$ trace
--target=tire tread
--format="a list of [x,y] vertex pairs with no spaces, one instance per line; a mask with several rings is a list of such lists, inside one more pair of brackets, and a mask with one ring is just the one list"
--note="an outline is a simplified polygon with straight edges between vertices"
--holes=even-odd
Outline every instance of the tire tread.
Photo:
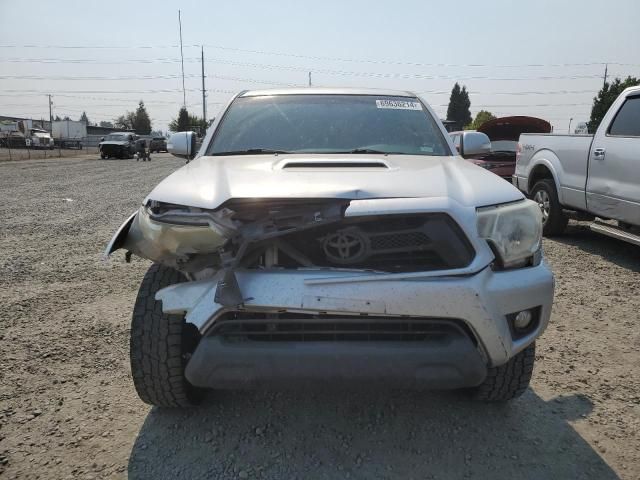
[[184,316],[163,313],[161,303],[155,300],[155,293],[164,287],[185,281],[184,277],[178,271],[154,263],[145,275],[139,290],[133,312],[130,336],[130,357],[133,382],[138,395],[145,403],[163,407],[185,407],[197,404],[197,396],[195,390],[184,377],[185,362],[182,356],[182,336],[184,328]]
[[490,402],[502,402],[511,400],[522,395],[529,385],[533,370],[535,359],[535,343],[533,343],[526,348],[511,359],[506,364],[496,367],[490,368],[484,382],[474,389],[474,397],[478,400]]

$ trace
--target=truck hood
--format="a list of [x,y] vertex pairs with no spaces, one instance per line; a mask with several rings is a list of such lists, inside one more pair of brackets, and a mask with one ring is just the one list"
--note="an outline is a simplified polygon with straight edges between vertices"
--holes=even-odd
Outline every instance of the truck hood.
[[144,201],[153,200],[214,210],[229,199],[248,198],[282,199],[287,198],[333,198],[356,199],[389,198],[426,198],[447,197],[467,206],[482,206],[519,200],[524,197],[515,187],[489,172],[459,157],[411,155],[340,155],[297,154],[293,155],[202,156],[186,165],[162,181]]
[[521,133],[551,133],[551,123],[539,118],[526,116],[512,116],[510,117],[503,117],[490,120],[481,125],[477,130],[487,135],[491,141],[509,140],[518,142]]

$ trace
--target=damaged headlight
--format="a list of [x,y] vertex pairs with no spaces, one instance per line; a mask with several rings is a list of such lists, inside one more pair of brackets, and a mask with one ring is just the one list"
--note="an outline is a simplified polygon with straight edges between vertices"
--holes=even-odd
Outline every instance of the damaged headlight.
[[477,228],[479,236],[487,240],[498,257],[499,266],[506,268],[515,268],[538,264],[541,258],[542,218],[540,210],[537,204],[529,199],[516,203],[478,208]]
[[223,208],[215,211],[205,210],[200,208],[174,204],[153,200],[149,200],[144,207],[145,212],[152,221],[175,225],[203,227],[208,227],[212,230],[220,235],[227,237],[231,237],[236,231],[236,226],[234,222],[231,218],[234,212],[226,208]]
[[153,200],[149,200],[144,208],[146,212],[152,220],[165,223],[180,225],[203,226],[208,226],[208,221],[197,211],[200,209],[194,209],[190,207]]

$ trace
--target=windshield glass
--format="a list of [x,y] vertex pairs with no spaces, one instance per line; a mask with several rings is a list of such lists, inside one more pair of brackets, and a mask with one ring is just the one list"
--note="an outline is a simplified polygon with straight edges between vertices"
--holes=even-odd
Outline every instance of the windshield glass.
[[105,141],[126,141],[127,139],[126,134],[110,134],[105,137]]
[[492,151],[503,151],[516,152],[518,143],[519,142],[507,140],[501,140],[499,141],[491,141],[491,147]]
[[362,95],[277,95],[237,98],[227,111],[208,151],[212,155],[246,151],[273,151],[303,153],[342,153],[358,150],[354,153],[372,153],[376,152],[423,155],[451,155],[448,145],[434,120],[417,98]]

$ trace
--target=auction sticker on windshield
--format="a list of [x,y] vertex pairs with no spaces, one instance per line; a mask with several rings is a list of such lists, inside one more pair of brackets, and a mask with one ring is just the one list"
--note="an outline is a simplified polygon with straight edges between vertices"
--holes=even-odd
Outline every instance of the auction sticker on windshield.
[[421,103],[412,101],[388,100],[376,100],[376,104],[377,108],[390,109],[420,110],[422,109]]

